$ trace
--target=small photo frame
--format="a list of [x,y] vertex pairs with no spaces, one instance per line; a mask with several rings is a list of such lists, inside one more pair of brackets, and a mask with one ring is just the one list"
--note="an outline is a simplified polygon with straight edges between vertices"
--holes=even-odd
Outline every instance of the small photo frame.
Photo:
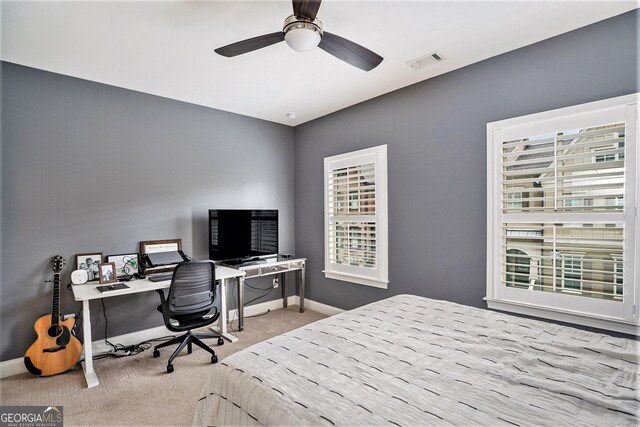
[[99,279],[101,284],[105,284],[112,283],[117,281],[116,272],[116,267],[114,262],[109,262],[107,263],[103,263],[99,264]]
[[96,281],[100,279],[99,270],[99,266],[102,262],[102,253],[95,252],[93,253],[76,254],[76,269],[81,270],[86,270],[88,278],[87,282]]
[[122,254],[108,255],[106,258],[106,262],[110,263],[111,262],[115,263],[116,278],[126,278],[140,272],[140,268],[139,253],[130,253],[128,254]]

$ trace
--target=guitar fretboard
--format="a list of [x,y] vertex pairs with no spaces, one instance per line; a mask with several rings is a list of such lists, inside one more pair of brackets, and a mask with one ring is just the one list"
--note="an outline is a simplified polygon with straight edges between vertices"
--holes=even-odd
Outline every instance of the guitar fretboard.
[[60,320],[60,273],[54,273],[54,281],[52,301],[51,320],[51,324],[54,325],[59,324]]

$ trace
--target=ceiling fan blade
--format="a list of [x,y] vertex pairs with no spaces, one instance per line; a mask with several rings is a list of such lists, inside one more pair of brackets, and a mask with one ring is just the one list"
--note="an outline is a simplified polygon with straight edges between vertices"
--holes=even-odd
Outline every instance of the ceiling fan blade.
[[321,4],[321,0],[293,0],[293,5],[294,15],[297,17],[304,17],[309,19],[313,21],[315,19]]
[[383,58],[375,53],[347,39],[325,31],[318,46],[330,54],[352,65],[365,71],[370,71],[381,63]]
[[246,53],[275,44],[284,40],[284,33],[282,31],[255,37],[234,43],[215,49],[215,52],[226,57],[232,57]]

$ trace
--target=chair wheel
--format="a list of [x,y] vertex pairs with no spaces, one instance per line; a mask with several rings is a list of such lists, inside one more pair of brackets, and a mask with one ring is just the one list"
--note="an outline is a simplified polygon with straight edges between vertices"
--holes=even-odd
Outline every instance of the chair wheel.
[[160,355],[160,354],[159,350],[155,349],[154,348],[153,356],[154,358],[158,358]]
[[214,364],[218,362],[218,357],[214,355],[214,356],[211,357],[211,363]]
[[169,364],[171,365],[167,365],[167,372],[170,373],[174,372],[174,368],[173,365]]
[[222,337],[218,337],[217,345],[220,346],[224,345],[224,339]]

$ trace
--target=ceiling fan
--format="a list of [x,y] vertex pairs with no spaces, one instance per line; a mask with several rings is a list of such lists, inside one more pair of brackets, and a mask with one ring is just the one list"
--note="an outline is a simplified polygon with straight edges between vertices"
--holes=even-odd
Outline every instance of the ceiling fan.
[[309,51],[317,46],[332,55],[352,65],[365,71],[369,71],[379,65],[383,58],[375,53],[351,41],[337,35],[322,30],[322,24],[316,17],[322,0],[293,0],[293,14],[285,19],[282,31],[255,37],[234,43],[215,49],[216,53],[226,57],[232,57],[263,48],[279,42],[284,41],[293,49],[300,52]]

